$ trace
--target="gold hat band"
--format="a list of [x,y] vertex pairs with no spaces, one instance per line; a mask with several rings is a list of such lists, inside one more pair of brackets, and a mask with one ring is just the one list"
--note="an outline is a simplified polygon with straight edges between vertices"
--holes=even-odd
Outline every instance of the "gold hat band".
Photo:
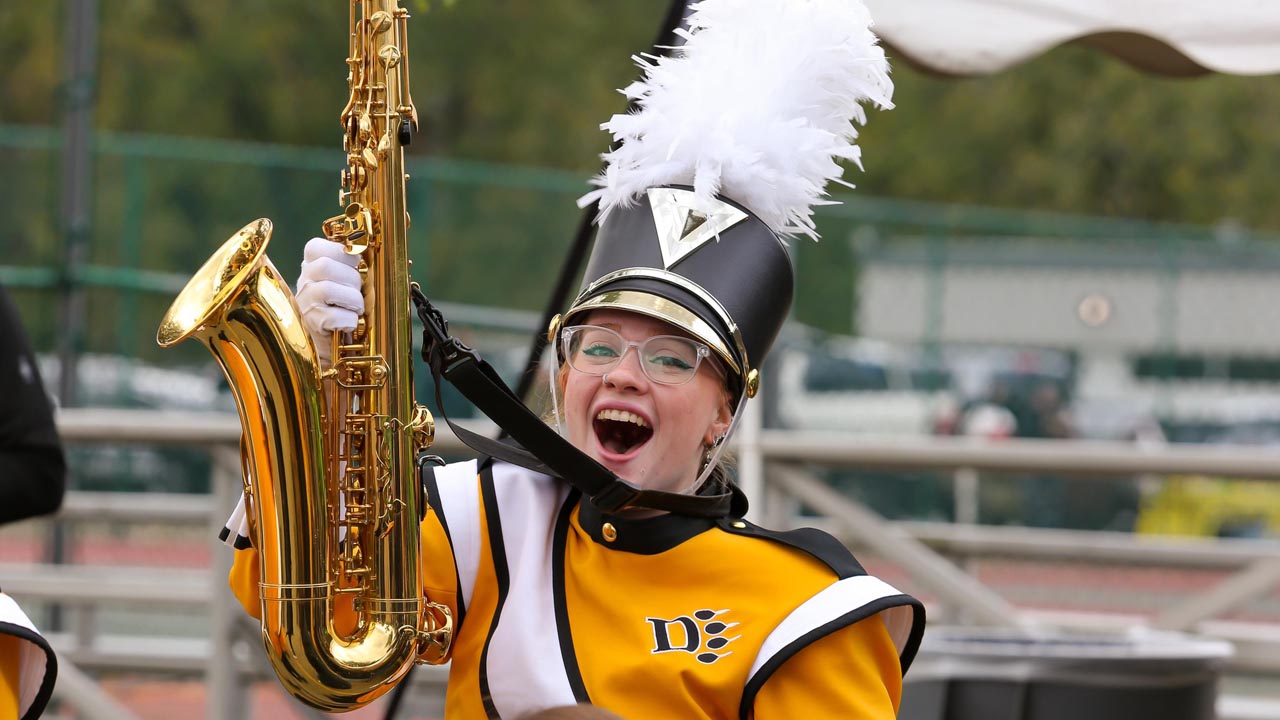
[[723,341],[710,325],[697,315],[680,305],[664,298],[644,292],[629,290],[621,290],[602,293],[574,306],[565,316],[595,309],[616,309],[632,311],[672,324],[710,346],[738,376],[742,375],[740,365]]

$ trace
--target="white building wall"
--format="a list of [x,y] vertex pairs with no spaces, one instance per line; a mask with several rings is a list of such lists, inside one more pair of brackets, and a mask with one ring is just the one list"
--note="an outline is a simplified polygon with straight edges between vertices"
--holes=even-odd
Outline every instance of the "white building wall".
[[1280,276],[1276,273],[1252,272],[1189,271],[1179,276],[1176,312],[1175,335],[1179,352],[1190,353],[1252,355],[1270,356],[1280,354]]
[[857,310],[858,334],[867,337],[899,342],[918,342],[926,339],[929,330],[927,313],[929,309],[928,278],[921,268],[915,267],[877,264],[870,267],[861,275],[856,291],[858,295],[855,303]]
[[[1280,273],[1185,270],[1171,276],[1165,270],[950,266],[933,278],[928,267],[871,263],[861,276],[858,309],[858,332],[865,337],[908,343],[936,340],[945,343],[980,343],[1024,345],[1114,353],[1154,352],[1171,347],[1178,352],[1214,355],[1280,355]],[[1082,318],[1081,303],[1088,296],[1106,303],[1110,313],[1104,321],[1091,326]]]
[[[944,272],[944,292],[945,319],[942,336],[968,342],[1023,344],[1051,347],[1075,347],[1118,348],[1156,345],[1160,335],[1160,280],[1151,274],[1061,269],[981,269],[961,267]],[[1095,326],[1087,325],[1080,317],[1081,302],[1091,297],[1109,305],[1110,310],[1106,320]]]

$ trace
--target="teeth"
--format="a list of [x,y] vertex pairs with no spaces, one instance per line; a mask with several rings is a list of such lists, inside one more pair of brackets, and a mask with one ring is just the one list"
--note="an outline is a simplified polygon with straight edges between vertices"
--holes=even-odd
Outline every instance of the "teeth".
[[625,422],[629,422],[637,425],[641,427],[648,427],[648,423],[641,417],[634,413],[628,411],[615,409],[605,409],[598,412],[597,419]]

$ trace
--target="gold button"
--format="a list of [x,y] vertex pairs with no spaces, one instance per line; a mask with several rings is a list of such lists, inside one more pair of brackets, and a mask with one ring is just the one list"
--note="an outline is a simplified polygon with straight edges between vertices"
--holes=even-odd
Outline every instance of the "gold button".
[[746,523],[740,520],[739,521],[735,521],[731,523],[732,527],[739,529],[746,529]]
[[616,528],[610,523],[604,523],[602,527],[602,534],[604,539],[608,542],[612,542],[616,540],[617,536]]

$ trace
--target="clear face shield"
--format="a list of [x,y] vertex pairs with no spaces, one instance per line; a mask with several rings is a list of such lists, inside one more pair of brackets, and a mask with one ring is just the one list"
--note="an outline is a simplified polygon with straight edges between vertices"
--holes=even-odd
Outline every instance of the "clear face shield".
[[[639,341],[628,341],[610,328],[587,325],[578,325],[560,328],[555,339],[551,361],[545,362],[555,430],[563,437],[568,437],[560,377],[566,373],[582,373],[601,377],[603,382],[611,370],[617,368],[630,352],[635,352],[642,372],[651,382],[672,386],[684,385],[693,379],[702,364],[707,361],[722,378],[726,372],[705,344],[682,335],[658,335]],[[680,494],[696,494],[713,474],[741,415],[747,397],[744,391],[739,396],[726,432],[712,446],[705,448],[699,471],[689,484],[680,490]]]

